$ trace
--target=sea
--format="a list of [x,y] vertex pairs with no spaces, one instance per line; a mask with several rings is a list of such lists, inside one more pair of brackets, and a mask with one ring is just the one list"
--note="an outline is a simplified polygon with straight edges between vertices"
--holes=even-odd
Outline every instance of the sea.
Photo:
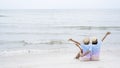
[[106,32],[111,32],[111,35],[110,35],[104,40],[102,49],[107,49],[108,51],[113,50],[120,50],[120,10],[118,9],[5,9],[0,9],[0,56],[18,55],[23,54],[36,54],[49,53],[53,54],[54,53],[60,54],[77,52],[79,50],[78,49],[72,42],[68,41],[69,38],[73,38],[73,39],[78,41],[82,43],[82,40],[86,37],[91,37],[95,36],[100,39],[102,39]]

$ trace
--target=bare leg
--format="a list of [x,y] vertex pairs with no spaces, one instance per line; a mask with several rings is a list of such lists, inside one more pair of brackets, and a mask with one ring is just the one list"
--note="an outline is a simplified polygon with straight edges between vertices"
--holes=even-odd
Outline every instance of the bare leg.
[[75,59],[79,59],[80,56],[80,52],[78,52],[75,58]]

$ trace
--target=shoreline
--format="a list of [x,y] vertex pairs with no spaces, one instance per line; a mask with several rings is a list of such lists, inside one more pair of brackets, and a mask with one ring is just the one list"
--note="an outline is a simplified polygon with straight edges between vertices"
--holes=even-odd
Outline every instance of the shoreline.
[[120,64],[120,60],[118,56],[114,55],[113,56],[111,51],[111,53],[109,52],[105,52],[101,54],[100,59],[99,61],[82,61],[74,59],[74,55],[76,54],[70,53],[72,54],[58,53],[59,52],[51,53],[47,52],[44,54],[33,54],[31,53],[18,55],[6,56],[0,56],[0,67],[3,68],[42,68],[40,67],[45,68],[67,68],[65,67],[69,68],[67,67],[72,68],[89,68],[87,67],[92,68],[118,68],[120,67],[119,62]]

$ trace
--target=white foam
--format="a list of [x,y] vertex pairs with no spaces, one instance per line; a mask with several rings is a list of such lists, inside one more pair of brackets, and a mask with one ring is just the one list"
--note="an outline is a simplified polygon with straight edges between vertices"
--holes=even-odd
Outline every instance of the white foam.
[[[25,49],[27,50],[23,49],[25,50],[11,50],[7,51],[6,49],[6,51],[2,51],[0,52],[0,56],[8,56],[19,55],[32,54],[39,54],[43,52],[43,50],[39,50],[31,49]],[[45,51],[44,50],[44,52],[45,52]]]

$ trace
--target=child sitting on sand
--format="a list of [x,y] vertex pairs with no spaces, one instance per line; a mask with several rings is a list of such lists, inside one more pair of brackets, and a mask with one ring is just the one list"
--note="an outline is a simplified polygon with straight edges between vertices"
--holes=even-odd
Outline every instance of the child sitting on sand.
[[95,37],[92,38],[92,44],[90,44],[90,39],[89,38],[85,38],[83,41],[84,44],[80,44],[80,43],[72,39],[69,39],[69,41],[71,41],[75,43],[76,46],[77,44],[78,48],[79,46],[80,52],[77,54],[76,59],[79,59],[79,57],[82,57],[82,60],[99,60],[100,48],[102,44],[102,43],[107,36],[108,35],[112,33],[108,32],[107,32],[103,38],[101,39],[103,40],[99,40]]
[[90,60],[90,52],[92,51],[90,43],[90,39],[86,37],[86,39],[85,37],[82,44],[72,39],[70,39],[68,40],[74,42],[77,47],[79,47],[80,51],[76,56],[76,57],[74,58],[79,59],[79,57],[83,57],[80,59],[85,60]]
[[102,43],[107,36],[111,34],[110,32],[107,32],[103,38],[101,39],[103,40],[100,40],[95,37],[92,38],[92,46],[91,59],[94,60],[99,60],[100,50],[100,46],[101,48]]

